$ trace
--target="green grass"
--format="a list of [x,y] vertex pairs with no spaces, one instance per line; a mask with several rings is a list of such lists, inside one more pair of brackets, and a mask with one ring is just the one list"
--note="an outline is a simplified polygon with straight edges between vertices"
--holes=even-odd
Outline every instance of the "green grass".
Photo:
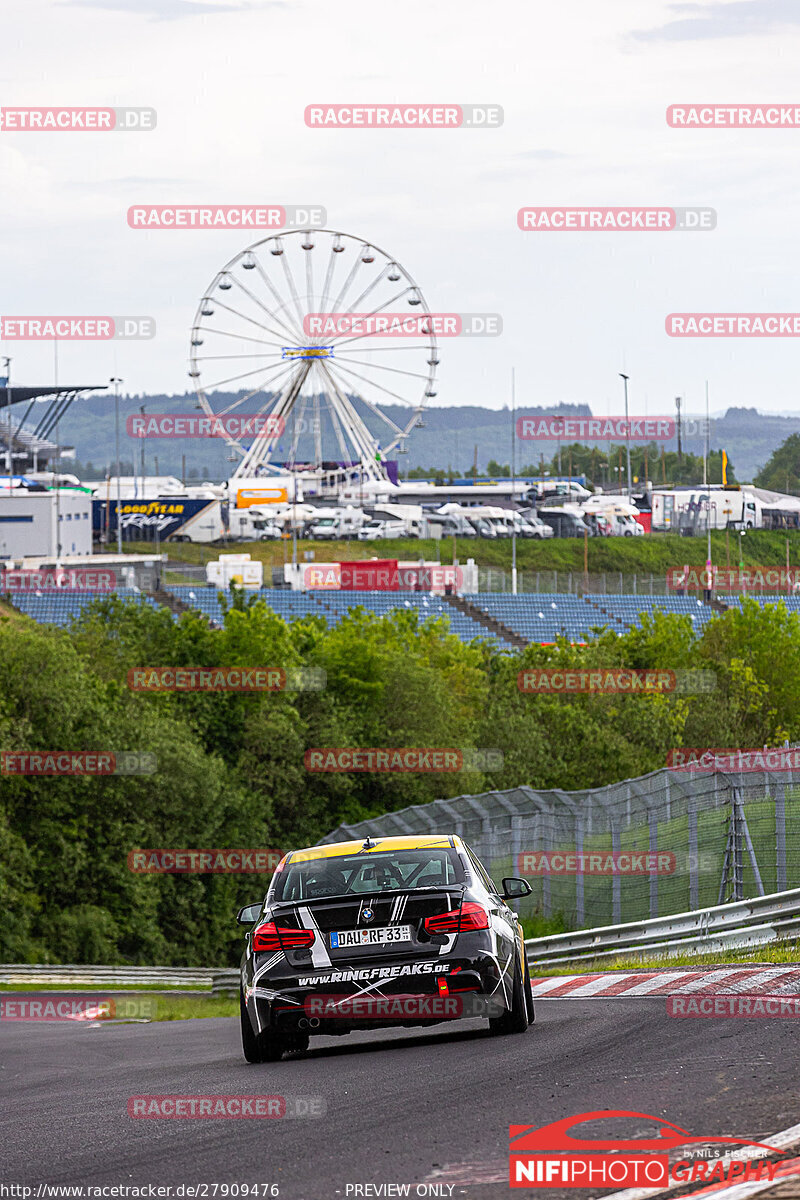
[[66,986],[45,985],[40,986],[0,985],[0,994],[25,993],[38,996],[44,993],[68,996],[73,999],[88,998],[99,1002],[112,998],[115,1004],[114,1016],[118,1020],[140,1020],[165,1021],[215,1017],[233,1017],[239,1014],[238,996],[215,996],[198,993],[169,994],[137,991],[131,989],[91,987],[70,989]]
[[605,959],[585,960],[553,966],[540,965],[531,967],[531,977],[537,978],[588,973],[627,971],[639,969],[663,969],[675,967],[761,965],[800,965],[800,942],[787,940],[749,949],[691,954],[626,956]]
[[[656,533],[642,538],[596,538],[588,540],[588,568],[590,573],[611,572],[664,574],[669,567],[686,564],[703,567],[706,560],[706,537],[683,538],[677,535]],[[435,540],[399,539],[362,543],[352,540],[321,543],[308,540],[298,540],[298,560],[303,562],[305,551],[314,551],[316,561],[334,561],[376,557],[436,560],[438,552],[442,562],[453,561],[453,539]],[[789,541],[791,565],[800,565],[800,531],[751,531],[743,538],[732,532],[727,550],[725,532],[712,532],[712,560],[717,565],[737,567],[740,541],[745,566],[780,566],[786,564],[786,545]],[[584,565],[583,539],[551,539],[545,542],[517,539],[517,562],[519,570],[583,572]],[[478,565],[511,569],[511,540],[494,541],[476,538],[458,540],[456,548],[460,563],[473,557]],[[275,542],[230,543],[227,548],[248,554],[268,567],[279,566],[293,554],[291,540]],[[159,551],[176,560],[200,565],[219,556],[220,546],[168,542],[160,544]],[[128,553],[151,554],[156,550],[153,542],[130,542],[123,547]]]
[[[180,985],[160,984],[156,982],[137,984],[114,984],[112,989],[103,986],[72,984],[66,976],[62,984],[50,983],[38,983],[34,980],[14,984],[8,983],[0,983],[0,993],[9,992],[42,992],[49,991],[63,993],[69,991],[98,994],[102,992],[107,995],[112,993],[151,993],[158,992],[167,995],[187,990],[192,994],[202,995],[206,994],[210,995],[210,989],[186,989]],[[51,970],[57,970],[57,966],[53,966]],[[87,973],[92,969],[87,966]]]
[[153,1019],[157,1021],[168,1021],[215,1017],[237,1017],[239,1013],[239,996],[165,996],[161,995],[156,998],[156,1013]]

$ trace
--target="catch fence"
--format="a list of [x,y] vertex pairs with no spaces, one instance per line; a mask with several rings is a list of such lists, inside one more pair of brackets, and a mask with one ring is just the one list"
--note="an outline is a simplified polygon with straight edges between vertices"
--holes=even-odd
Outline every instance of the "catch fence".
[[462,837],[482,861],[497,885],[506,875],[526,878],[533,891],[517,904],[520,916],[562,917],[567,930],[653,918],[800,887],[800,772],[685,773],[663,769],[641,777],[588,791],[537,790],[527,786],[435,801],[337,828],[322,839],[322,843],[361,837],[454,832]]

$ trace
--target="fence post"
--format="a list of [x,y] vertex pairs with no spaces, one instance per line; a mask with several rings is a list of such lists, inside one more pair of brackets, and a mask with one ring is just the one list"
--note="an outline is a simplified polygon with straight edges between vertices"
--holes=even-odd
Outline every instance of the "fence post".
[[733,840],[733,871],[734,893],[733,898],[734,902],[743,900],[743,866],[741,816],[739,804],[739,789],[735,787],[732,791],[731,823]]
[[698,850],[697,817],[697,808],[696,799],[694,795],[687,799],[689,867],[690,877],[689,906],[693,911],[699,907],[699,873]]
[[[648,808],[649,842],[649,848],[650,852],[657,855],[658,848],[657,841],[657,821],[655,812],[652,808]],[[650,877],[650,917],[654,918],[658,916],[658,876],[657,872],[651,872]]]
[[[621,877],[617,872],[612,877],[612,901],[613,923],[618,924],[622,922],[621,905]],[[620,851],[621,845],[620,832],[616,822],[610,819],[612,843],[612,852],[616,861]]]
[[776,890],[780,892],[787,889],[788,885],[787,878],[786,851],[786,817],[785,812],[786,790],[783,782],[779,782],[776,788],[775,797],[776,856]]

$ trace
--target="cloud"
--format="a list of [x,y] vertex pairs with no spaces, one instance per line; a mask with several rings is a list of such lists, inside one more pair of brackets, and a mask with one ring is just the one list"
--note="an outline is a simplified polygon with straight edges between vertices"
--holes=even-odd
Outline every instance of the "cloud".
[[97,9],[143,15],[160,20],[172,20],[181,18],[222,12],[231,13],[261,9],[268,7],[284,7],[283,0],[235,0],[231,3],[201,0],[68,0],[64,7],[72,6]]
[[94,189],[106,187],[111,188],[134,185],[152,185],[181,187],[190,185],[198,184],[202,181],[193,179],[170,177],[161,177],[131,176],[87,181],[87,179],[67,181],[60,186],[75,188],[89,188]]
[[716,39],[730,37],[751,37],[784,29],[800,27],[800,9],[795,0],[735,0],[731,3],[716,0],[712,4],[678,3],[670,5],[671,11],[677,15],[674,19],[655,29],[635,32],[633,37],[645,41],[687,41]]
[[550,149],[536,149],[527,151],[514,156],[515,158],[528,159],[533,159],[543,161],[547,161],[571,157],[561,152]]

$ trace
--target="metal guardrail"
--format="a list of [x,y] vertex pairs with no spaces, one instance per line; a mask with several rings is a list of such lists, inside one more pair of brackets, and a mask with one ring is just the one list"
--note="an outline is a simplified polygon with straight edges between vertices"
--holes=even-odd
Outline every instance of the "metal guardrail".
[[212,990],[213,977],[220,972],[218,968],[142,967],[91,965],[78,965],[2,964],[0,968],[0,985],[49,985],[76,987],[155,986],[204,991]]
[[[800,935],[800,888],[740,901],[638,922],[592,928],[541,938],[527,939],[525,943],[530,967],[587,962],[597,959],[645,953],[665,955],[757,946]],[[7,964],[0,966],[0,986],[28,984],[97,987],[156,985],[204,991],[216,996],[237,992],[240,985],[240,969]]]
[[231,969],[214,972],[212,986],[212,995],[216,996],[223,995],[228,995],[239,991],[241,983],[241,974],[239,968]]
[[600,958],[643,953],[668,955],[682,952],[697,953],[767,944],[800,933],[800,888],[639,922],[598,927],[525,940],[530,967],[589,961]]

